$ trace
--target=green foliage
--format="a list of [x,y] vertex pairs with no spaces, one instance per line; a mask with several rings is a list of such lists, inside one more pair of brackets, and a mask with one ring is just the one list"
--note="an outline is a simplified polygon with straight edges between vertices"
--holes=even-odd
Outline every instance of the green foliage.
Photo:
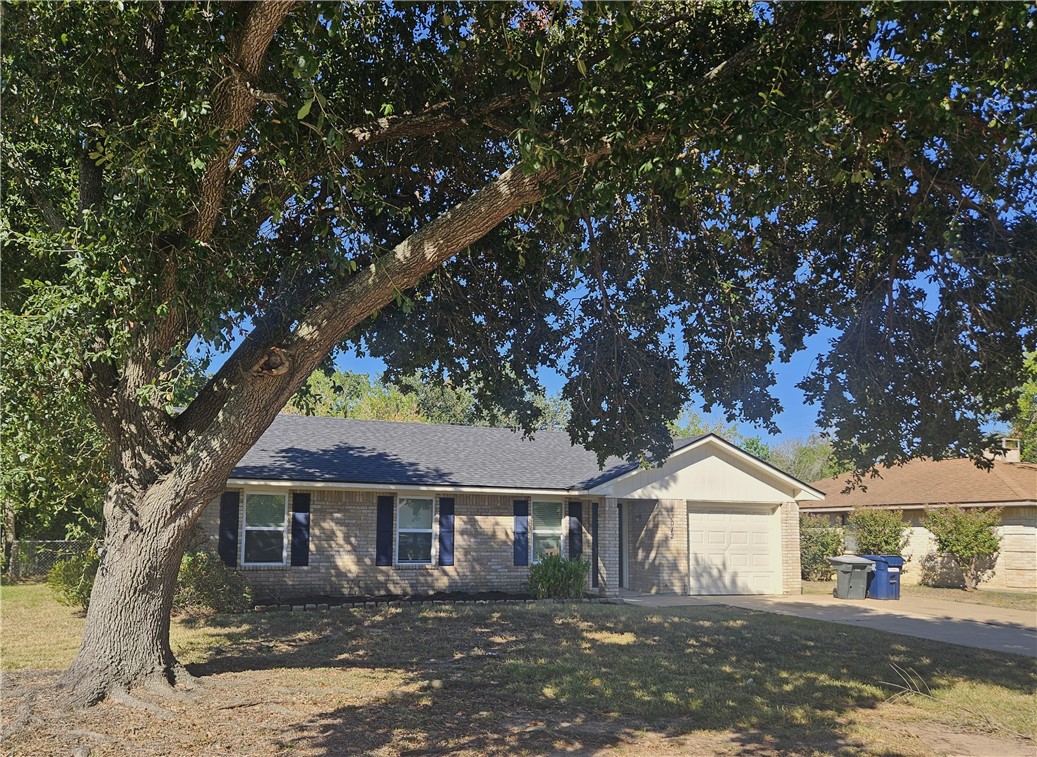
[[530,568],[529,589],[534,598],[574,599],[581,598],[586,588],[591,566],[589,561],[582,559],[567,559],[557,555],[549,555],[544,557]]
[[842,528],[829,525],[823,518],[800,515],[800,545],[801,575],[804,580],[821,581],[831,580],[834,572],[828,558],[844,554],[844,533]]
[[900,555],[907,542],[909,528],[905,522],[901,511],[875,508],[856,508],[850,513],[848,521],[850,530],[857,544],[857,554],[875,554]]
[[840,463],[835,457],[831,442],[820,436],[814,435],[804,439],[786,439],[770,447],[767,461],[792,476],[806,483],[811,483],[848,472],[850,466]]
[[[206,550],[186,552],[179,570],[173,604],[173,613],[197,613],[204,612],[235,613],[247,611],[252,605],[251,591],[241,574],[225,566],[220,559]],[[97,550],[91,549],[55,564],[48,576],[48,584],[61,604],[87,609],[99,564]]]
[[1021,460],[1025,462],[1037,463],[1037,352],[1027,355],[1025,369],[1026,378],[1023,383],[1018,401],[1018,409],[1013,418],[1012,434],[1020,439],[1021,445]]
[[[165,403],[164,386],[194,343],[206,353],[232,352],[242,329],[255,329],[254,346],[290,342],[307,314],[391,259],[394,247],[514,166],[521,176],[545,176],[545,198],[484,226],[484,235],[388,304],[358,302],[345,339],[388,363],[393,380],[421,370],[443,375],[527,428],[537,427],[540,368],[563,373],[572,437],[600,453],[635,457],[667,448],[667,426],[696,391],[711,409],[774,429],[773,360],[787,360],[824,328],[839,334],[802,384],[843,459],[862,466],[926,455],[979,453],[990,444],[983,425],[1012,398],[1024,351],[1035,347],[1034,259],[1033,62],[1037,55],[1032,4],[789,3],[773,6],[702,3],[458,3],[300,3],[280,26],[254,74],[241,74],[235,46],[254,6],[139,3],[9,4],[4,11],[2,224],[4,309],[47,319],[49,340],[63,346],[48,374],[87,377],[108,366],[134,402]],[[222,127],[224,94],[248,79],[247,124]],[[203,184],[221,175],[212,224],[198,222]],[[408,418],[414,408],[383,397],[369,413]],[[452,417],[433,402],[419,413]],[[342,343],[319,339],[325,353]]]
[[67,606],[78,607],[85,611],[88,607],[95,577],[99,566],[99,557],[95,547],[66,559],[56,562],[49,573],[47,581],[58,602]]
[[943,507],[927,510],[923,524],[933,535],[938,553],[951,557],[962,570],[966,590],[975,590],[986,572],[992,569],[994,560],[1000,549],[1001,538],[996,529],[1000,524],[1002,512],[1000,508],[983,509],[979,508]]
[[188,551],[184,556],[179,570],[173,604],[173,613],[198,613],[202,612],[237,613],[250,609],[252,602],[251,591],[242,575],[226,566],[217,556],[207,550]]

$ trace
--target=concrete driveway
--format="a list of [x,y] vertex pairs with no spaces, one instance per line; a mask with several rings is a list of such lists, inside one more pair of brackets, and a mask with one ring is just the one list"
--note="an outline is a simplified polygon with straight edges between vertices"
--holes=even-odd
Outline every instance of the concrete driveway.
[[662,607],[723,605],[854,626],[1000,652],[1037,657],[1037,613],[931,599],[905,598],[898,601],[858,600],[841,600],[825,595],[761,596],[688,596],[657,594],[636,594],[625,592],[620,597],[625,604],[646,607]]

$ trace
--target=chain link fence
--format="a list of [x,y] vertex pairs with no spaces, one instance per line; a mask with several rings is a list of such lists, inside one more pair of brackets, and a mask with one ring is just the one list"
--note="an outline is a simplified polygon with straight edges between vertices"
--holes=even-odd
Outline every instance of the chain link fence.
[[91,541],[45,540],[17,540],[12,543],[6,571],[10,580],[36,580],[45,579],[53,566],[58,562],[65,560],[87,551],[90,547]]

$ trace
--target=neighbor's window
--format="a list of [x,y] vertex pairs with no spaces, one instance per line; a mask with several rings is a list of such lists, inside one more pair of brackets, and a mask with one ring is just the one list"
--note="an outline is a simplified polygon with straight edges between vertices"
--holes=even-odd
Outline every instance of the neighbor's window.
[[561,502],[544,502],[532,501],[532,536],[531,540],[532,562],[537,564],[544,556],[557,555],[561,556],[563,528],[563,507]]
[[398,564],[431,564],[432,558],[433,528],[433,499],[402,497],[398,501],[397,526],[397,546]]
[[256,493],[246,493],[245,499],[242,553],[242,565],[285,564],[287,508],[287,494]]

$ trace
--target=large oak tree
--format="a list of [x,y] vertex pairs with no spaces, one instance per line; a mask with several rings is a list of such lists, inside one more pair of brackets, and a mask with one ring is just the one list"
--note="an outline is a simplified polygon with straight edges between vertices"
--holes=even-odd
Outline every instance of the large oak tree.
[[[666,428],[694,390],[732,417],[768,425],[777,408],[770,365],[823,327],[841,333],[804,383],[843,454],[858,462],[980,450],[983,420],[1012,402],[1024,349],[1035,346],[1034,71],[1037,49],[1033,5],[590,3],[299,4],[277,0],[261,3],[5,4],[3,78],[4,306],[48,353],[39,392],[82,392],[103,435],[109,472],[104,550],[79,652],[62,681],[76,703],[148,681],[176,683],[186,676],[169,649],[171,587],[191,527],[241,457],[315,368],[342,344],[361,343],[400,376],[426,369],[478,387],[479,399],[535,425],[536,372],[545,365],[565,372],[572,438],[602,454],[653,455],[669,444]],[[170,413],[169,393],[191,344],[230,354],[182,413]]]

